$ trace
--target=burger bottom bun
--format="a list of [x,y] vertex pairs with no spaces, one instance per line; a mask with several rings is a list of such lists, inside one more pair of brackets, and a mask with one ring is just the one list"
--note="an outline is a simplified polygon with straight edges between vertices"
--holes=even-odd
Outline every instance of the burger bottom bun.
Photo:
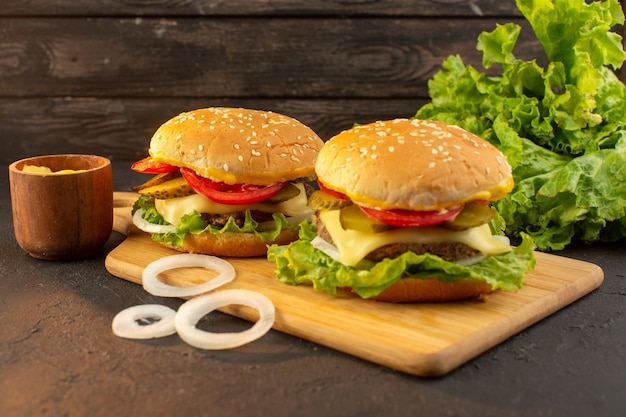
[[232,233],[228,232],[220,234],[212,234],[207,232],[199,234],[187,234],[181,246],[174,246],[161,241],[163,245],[181,252],[204,254],[223,257],[253,257],[266,256],[267,252],[267,246],[272,244],[285,245],[293,241],[298,239],[298,231],[291,229],[283,229],[276,239],[272,241],[264,241],[252,233]]
[[444,302],[475,298],[480,298],[494,291],[491,286],[486,282],[473,279],[463,279],[452,282],[446,282],[435,278],[429,279],[424,279],[410,278],[406,277],[399,280],[371,299],[378,301],[401,303],[432,302]]

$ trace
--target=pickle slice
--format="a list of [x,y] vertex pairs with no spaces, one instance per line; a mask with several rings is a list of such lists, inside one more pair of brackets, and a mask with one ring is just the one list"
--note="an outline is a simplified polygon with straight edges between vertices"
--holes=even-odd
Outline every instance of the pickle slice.
[[138,193],[144,195],[151,196],[158,199],[169,199],[187,196],[195,193],[182,176],[179,176],[171,180],[147,187],[138,190]]
[[134,191],[139,192],[140,190],[155,186],[161,184],[179,177],[181,177],[181,173],[178,171],[174,172],[159,174],[153,177],[144,183],[140,185],[131,188]]
[[460,231],[479,226],[488,222],[495,217],[495,212],[490,206],[473,203],[467,203],[462,210],[452,222],[444,222],[442,226],[451,230]]
[[353,204],[350,200],[346,199],[341,199],[333,196],[320,190],[315,190],[311,195],[308,201],[307,206],[315,210],[334,209],[338,209]]
[[349,229],[367,233],[380,233],[391,229],[394,227],[370,218],[355,204],[340,208],[340,223],[344,229]]
[[293,183],[287,182],[278,192],[269,198],[263,201],[265,203],[278,203],[286,201],[295,197],[300,193],[300,189],[295,185]]

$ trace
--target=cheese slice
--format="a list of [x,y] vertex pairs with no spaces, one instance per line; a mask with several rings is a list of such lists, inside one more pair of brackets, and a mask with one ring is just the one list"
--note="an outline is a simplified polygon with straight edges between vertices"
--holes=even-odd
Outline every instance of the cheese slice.
[[415,227],[399,228],[379,233],[369,233],[343,228],[340,221],[340,210],[324,210],[317,215],[325,225],[339,252],[339,262],[349,266],[354,266],[364,258],[369,253],[383,246],[396,243],[416,243],[423,244],[445,242],[463,243],[487,255],[497,255],[512,250],[509,244],[497,239],[492,235],[488,223],[480,226],[462,231],[454,231],[439,227]]
[[300,216],[313,213],[311,209],[307,207],[307,199],[303,183],[294,184],[300,189],[300,193],[293,198],[279,203],[259,203],[236,205],[221,204],[213,201],[199,194],[193,194],[188,196],[170,199],[155,199],[155,208],[163,217],[168,222],[174,225],[179,226],[184,215],[193,213],[195,210],[199,213],[226,214],[242,211],[247,209],[256,210],[273,213],[278,212],[285,214],[287,216]]

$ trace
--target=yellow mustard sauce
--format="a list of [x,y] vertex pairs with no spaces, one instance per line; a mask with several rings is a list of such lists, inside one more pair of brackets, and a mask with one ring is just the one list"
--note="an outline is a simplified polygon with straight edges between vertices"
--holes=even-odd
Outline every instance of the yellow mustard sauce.
[[52,174],[57,175],[67,174],[81,172],[85,170],[79,170],[65,169],[53,172],[49,167],[43,166],[30,165],[26,165],[22,168],[22,172],[26,173],[46,175]]

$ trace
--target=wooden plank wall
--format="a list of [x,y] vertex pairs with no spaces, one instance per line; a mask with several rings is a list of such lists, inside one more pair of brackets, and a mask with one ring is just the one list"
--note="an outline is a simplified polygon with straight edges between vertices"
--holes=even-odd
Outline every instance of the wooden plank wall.
[[324,140],[355,123],[379,119],[412,116],[428,99],[427,82],[447,56],[459,53],[466,62],[480,67],[481,55],[475,48],[478,33],[495,28],[496,23],[515,22],[524,27],[516,54],[521,58],[541,57],[541,49],[511,0],[196,0],[2,0],[0,11],[0,157],[6,163],[18,158],[52,151],[97,153],[119,160],[131,160],[144,156],[152,133],[161,123],[182,111],[205,106],[237,106],[271,110],[291,115],[312,127]]

